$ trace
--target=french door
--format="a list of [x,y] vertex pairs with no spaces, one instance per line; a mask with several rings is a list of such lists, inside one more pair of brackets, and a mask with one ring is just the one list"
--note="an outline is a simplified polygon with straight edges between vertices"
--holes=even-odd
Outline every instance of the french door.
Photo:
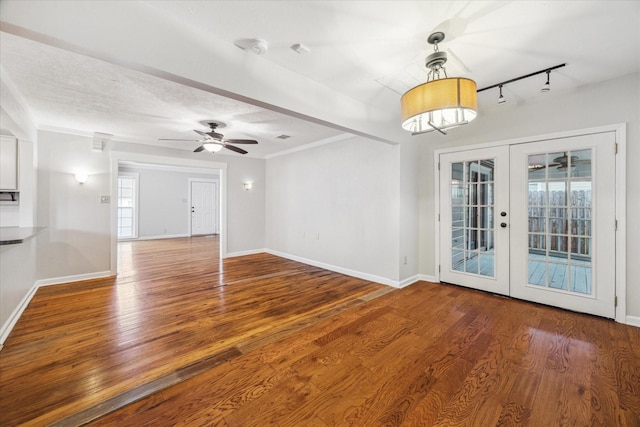
[[615,316],[615,132],[600,133],[500,147],[444,154],[440,154],[440,204],[441,208],[440,235],[441,280],[526,300],[611,318]]
[[445,282],[458,284],[504,295],[509,295],[509,234],[506,227],[500,227],[508,222],[509,192],[509,147],[499,147],[444,154],[440,155],[440,180],[441,210],[440,219],[440,254],[441,264],[440,279]]

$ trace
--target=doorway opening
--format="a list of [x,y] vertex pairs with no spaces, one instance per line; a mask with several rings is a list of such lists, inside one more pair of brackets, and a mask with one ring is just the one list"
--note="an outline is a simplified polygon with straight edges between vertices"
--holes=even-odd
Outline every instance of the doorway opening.
[[[112,156],[112,193],[118,201],[111,206],[111,271],[114,276],[119,273],[119,265],[122,261],[118,251],[123,244],[150,241],[160,241],[164,239],[182,239],[187,241],[193,236],[210,235],[216,241],[214,259],[226,258],[226,163],[194,160],[114,152]],[[206,183],[207,188],[214,188],[213,195],[207,195],[206,200],[212,212],[204,224],[210,226],[203,232],[192,233],[192,182]],[[135,204],[133,199],[130,203],[125,200],[131,193],[120,184],[129,184],[122,179],[135,176],[136,210],[127,210],[128,217],[124,219],[124,205]],[[136,224],[135,238],[130,234],[123,238],[122,234],[123,230],[128,232],[128,224]],[[124,248],[125,253],[132,248]]]

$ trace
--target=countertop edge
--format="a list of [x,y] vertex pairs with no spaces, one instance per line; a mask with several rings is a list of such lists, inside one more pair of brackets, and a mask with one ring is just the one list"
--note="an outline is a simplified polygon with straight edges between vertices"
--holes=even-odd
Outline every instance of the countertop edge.
[[46,227],[0,227],[0,245],[7,245],[18,244],[22,243],[27,240],[32,238],[46,229]]

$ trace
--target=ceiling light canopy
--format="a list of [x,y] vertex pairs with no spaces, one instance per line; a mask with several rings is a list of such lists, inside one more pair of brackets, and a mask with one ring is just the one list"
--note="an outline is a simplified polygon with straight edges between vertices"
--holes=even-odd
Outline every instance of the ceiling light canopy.
[[428,42],[434,46],[434,52],[426,58],[426,65],[429,70],[427,77],[427,82],[411,89],[402,96],[401,101],[402,128],[415,134],[436,130],[446,135],[446,130],[472,121],[477,115],[477,102],[476,83],[472,80],[465,78],[448,78],[444,65],[447,60],[447,53],[439,51],[438,45],[445,37],[443,32],[435,32],[428,37]]

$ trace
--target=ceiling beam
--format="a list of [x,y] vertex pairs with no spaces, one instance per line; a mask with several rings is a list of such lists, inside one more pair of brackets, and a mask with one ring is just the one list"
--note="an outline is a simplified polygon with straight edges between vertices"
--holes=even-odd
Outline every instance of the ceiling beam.
[[0,6],[0,30],[6,32],[175,82],[339,130],[382,142],[396,144],[412,137],[400,128],[399,113],[390,117],[389,113],[349,97],[315,81],[284,68],[264,58],[242,50],[211,35],[173,21],[142,2],[119,2],[116,8],[111,2],[3,2]]

